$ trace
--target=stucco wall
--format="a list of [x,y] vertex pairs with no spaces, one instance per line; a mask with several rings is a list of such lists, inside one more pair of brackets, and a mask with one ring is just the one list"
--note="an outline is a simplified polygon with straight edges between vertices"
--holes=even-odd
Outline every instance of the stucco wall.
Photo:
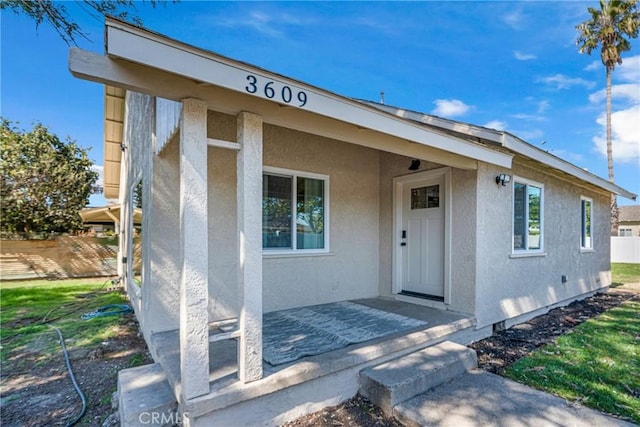
[[[330,185],[330,253],[310,256],[265,256],[263,260],[263,308],[265,312],[303,305],[310,305],[355,298],[374,297],[378,295],[379,201],[379,155],[377,151],[313,135],[269,125],[264,125],[263,165],[329,175]],[[209,215],[210,311],[212,320],[237,315],[236,279],[237,269],[235,169],[235,153],[228,150],[210,148],[208,157],[209,165]],[[235,117],[209,111],[208,137],[235,141]]]
[[473,170],[467,170],[453,169],[451,180],[452,192],[451,259],[451,310],[467,313],[474,313],[475,309],[476,283],[476,269],[477,213],[478,208],[477,193],[477,172]]
[[[125,116],[123,136],[123,151],[121,163],[121,177],[120,182],[124,184],[120,187],[121,219],[120,252],[118,269],[119,273],[125,275],[125,285],[133,307],[140,320],[143,331],[146,327],[147,316],[141,315],[142,301],[149,298],[150,291],[149,287],[141,289],[134,279],[134,272],[131,268],[138,263],[142,262],[142,282],[147,284],[150,280],[149,257],[146,253],[151,241],[151,235],[145,232],[152,222],[151,195],[152,159],[155,104],[154,98],[148,95],[127,91],[125,99]],[[130,211],[134,204],[135,184],[142,181],[141,192],[143,206],[141,257],[133,251],[133,246],[131,242],[133,235],[133,223]],[[126,257],[126,265],[121,261]]]
[[144,285],[152,291],[144,294],[147,298],[142,301],[149,319],[149,331],[154,332],[177,329],[179,324],[179,286],[181,278],[180,254],[179,245],[180,240],[179,201],[180,176],[179,171],[179,143],[177,135],[164,148],[160,154],[154,156],[154,174],[152,182],[153,200],[154,204],[153,220],[149,227],[148,233],[154,237],[149,248],[151,271],[149,283]]
[[[478,326],[484,326],[553,304],[610,285],[608,197],[541,173],[532,168],[514,163],[513,172],[506,171],[481,163],[478,172],[478,188],[477,285],[476,299]],[[504,187],[495,184],[495,175],[505,172],[544,184],[543,204],[544,256],[512,257],[512,185]],[[580,250],[581,221],[581,195],[593,198],[594,251],[585,252]],[[567,283],[562,283],[562,275],[567,276]]]

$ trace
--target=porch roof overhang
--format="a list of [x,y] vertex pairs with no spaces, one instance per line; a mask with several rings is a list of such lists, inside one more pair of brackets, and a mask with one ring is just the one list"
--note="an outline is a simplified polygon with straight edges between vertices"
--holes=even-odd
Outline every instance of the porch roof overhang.
[[[121,204],[113,204],[106,206],[85,208],[79,211],[80,216],[85,224],[100,223],[110,223],[108,222],[116,223],[120,222],[120,218]],[[142,221],[142,210],[139,208],[133,208],[133,221],[135,225],[140,225]]]
[[[507,168],[511,168],[512,154],[501,152],[463,135],[451,135],[442,130],[406,120],[357,101],[266,70],[170,39],[162,35],[109,18],[105,22],[106,32],[106,55],[101,55],[75,48],[70,48],[69,69],[75,77],[176,101],[191,97],[206,100],[210,109],[231,114],[249,111],[261,115],[264,122],[394,153],[429,160],[451,166],[467,169],[477,169],[477,160]],[[265,89],[267,82],[273,82],[269,89]]]

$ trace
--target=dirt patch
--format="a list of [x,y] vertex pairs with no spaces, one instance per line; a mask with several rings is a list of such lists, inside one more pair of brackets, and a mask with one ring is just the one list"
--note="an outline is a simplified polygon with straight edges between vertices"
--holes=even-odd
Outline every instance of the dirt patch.
[[533,319],[496,333],[490,337],[468,346],[477,351],[479,368],[497,374],[502,374],[505,369],[516,361],[541,346],[553,341],[557,337],[566,333],[585,321],[621,304],[627,300],[640,299],[640,294],[613,289],[606,293],[599,294],[581,301],[577,301],[565,307],[557,308]]
[[[14,350],[3,358],[0,386],[1,394],[0,414],[3,426],[63,426],[74,419],[80,414],[82,407],[81,401],[74,388],[69,376],[62,351],[59,345],[53,347],[45,344],[58,341],[57,333],[53,330],[35,335],[29,345]],[[86,399],[86,411],[77,426],[101,426],[107,417],[115,411],[112,407],[111,398],[117,387],[117,372],[122,369],[152,362],[143,339],[138,336],[138,325],[133,314],[117,318],[118,333],[116,338],[111,338],[90,349],[73,349],[73,337],[65,337],[71,364],[75,378]]]
[[403,425],[392,417],[387,416],[367,399],[359,395],[349,400],[338,406],[330,407],[303,417],[283,425],[283,427],[328,427],[339,426],[394,427],[399,427]]
[[[35,336],[32,346],[15,350],[4,359],[2,366],[0,414],[3,426],[19,426],[64,425],[76,417],[81,411],[81,404],[67,372],[62,352],[59,347],[53,352],[46,352],[47,343],[58,340],[56,333],[52,330]],[[120,332],[116,338],[112,338],[91,349],[73,350],[73,338],[65,336],[75,377],[87,400],[87,409],[78,426],[100,426],[118,421],[109,416],[116,411],[112,408],[111,398],[117,387],[117,372],[121,369],[153,362],[142,339],[138,335],[138,325],[133,315],[128,315],[119,322]],[[640,299],[640,295],[619,290],[612,290],[558,309],[506,330],[499,332],[488,338],[470,345],[478,353],[479,365],[481,369],[500,374],[506,367],[535,349],[553,340],[583,322],[632,298]],[[328,408],[285,424],[286,427],[373,426],[401,426],[397,421],[384,415],[381,410],[360,395],[340,405]]]

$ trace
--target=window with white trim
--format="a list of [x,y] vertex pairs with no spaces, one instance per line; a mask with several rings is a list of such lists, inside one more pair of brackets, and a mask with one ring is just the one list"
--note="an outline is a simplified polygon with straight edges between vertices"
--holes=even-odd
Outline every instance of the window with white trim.
[[263,219],[262,233],[263,251],[268,252],[328,252],[328,196],[329,180],[328,176],[276,168],[265,167],[263,175]]
[[630,228],[619,228],[618,232],[618,236],[623,237],[632,237],[633,235],[632,229]]
[[593,238],[592,234],[593,226],[592,214],[593,206],[593,200],[589,198],[585,197],[581,197],[581,249],[593,249]]
[[538,183],[521,178],[515,177],[513,189],[513,249],[514,253],[532,252],[542,252],[543,248],[543,185]]

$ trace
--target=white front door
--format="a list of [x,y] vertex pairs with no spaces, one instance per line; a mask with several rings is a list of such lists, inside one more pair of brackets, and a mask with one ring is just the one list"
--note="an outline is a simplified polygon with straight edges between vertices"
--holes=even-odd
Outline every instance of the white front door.
[[445,174],[422,173],[424,174],[399,179],[396,185],[396,200],[398,204],[396,212],[398,216],[396,224],[396,233],[400,233],[396,241],[396,257],[397,279],[399,279],[399,288],[397,292],[409,295],[428,297],[444,301],[445,291],[445,196]]

